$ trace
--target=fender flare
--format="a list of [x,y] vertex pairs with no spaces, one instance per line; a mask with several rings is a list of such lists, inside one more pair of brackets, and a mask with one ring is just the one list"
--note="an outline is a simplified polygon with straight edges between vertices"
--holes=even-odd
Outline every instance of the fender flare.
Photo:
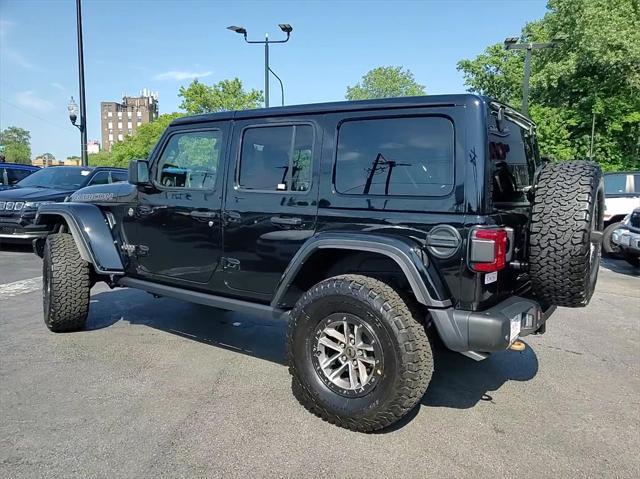
[[49,224],[59,222],[60,218],[64,219],[69,228],[83,260],[92,264],[96,272],[100,274],[124,274],[124,267],[119,253],[113,241],[113,237],[104,215],[95,204],[63,202],[47,204],[40,206],[35,220],[35,224]]
[[420,248],[416,242],[410,239],[391,236],[349,232],[327,232],[318,234],[306,241],[291,260],[279,282],[271,304],[274,308],[279,306],[303,265],[316,251],[324,249],[336,249],[371,252],[386,256],[393,260],[403,271],[418,302],[430,308],[446,308],[452,305],[448,295],[446,287],[433,267],[425,251]]

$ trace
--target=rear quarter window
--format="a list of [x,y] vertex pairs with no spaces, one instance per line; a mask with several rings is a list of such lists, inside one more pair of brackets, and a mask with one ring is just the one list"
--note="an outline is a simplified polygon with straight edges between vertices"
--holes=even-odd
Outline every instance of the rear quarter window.
[[451,192],[454,184],[454,125],[448,118],[438,116],[425,116],[423,117],[345,120],[339,127],[337,151],[335,167],[335,187],[337,192],[346,195],[403,196],[445,196]]
[[489,129],[489,158],[492,173],[491,192],[492,199],[494,204],[507,203],[507,204],[528,203],[526,192],[533,184],[535,170],[538,162],[538,155],[535,137],[531,132],[508,119],[502,121],[499,130],[492,114]]

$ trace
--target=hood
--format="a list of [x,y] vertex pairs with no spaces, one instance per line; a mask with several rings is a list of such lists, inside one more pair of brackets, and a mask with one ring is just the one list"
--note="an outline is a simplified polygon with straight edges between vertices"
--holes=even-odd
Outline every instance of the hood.
[[137,196],[137,187],[127,182],[119,182],[110,184],[87,186],[76,191],[70,198],[70,202],[91,203],[127,203],[135,200]]
[[20,187],[15,188],[11,188],[0,192],[0,201],[62,201],[75,190],[59,189],[46,188]]

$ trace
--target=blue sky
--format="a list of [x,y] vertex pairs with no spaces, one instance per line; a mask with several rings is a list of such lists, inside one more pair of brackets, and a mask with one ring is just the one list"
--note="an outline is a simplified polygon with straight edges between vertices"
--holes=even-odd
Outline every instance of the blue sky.
[[[263,89],[263,50],[261,45],[246,45],[241,36],[225,29],[230,25],[244,26],[252,38],[262,38],[266,32],[274,39],[282,35],[276,24],[289,23],[295,28],[289,43],[271,47],[271,68],[284,80],[287,104],[343,100],[347,85],[354,85],[364,73],[377,66],[400,65],[410,69],[429,94],[464,92],[463,76],[455,69],[457,60],[476,56],[488,45],[518,34],[523,24],[542,17],[546,9],[544,0],[376,1],[237,1],[233,2],[194,0],[83,0],[83,10],[88,126],[88,139],[100,139],[99,101],[119,101],[123,93],[136,94],[144,87],[159,92],[160,113],[178,111],[178,88],[189,83],[195,75],[208,84],[237,76],[250,88]],[[33,156],[46,152],[62,157],[79,153],[79,134],[69,122],[66,107],[70,96],[78,97],[75,21],[75,2],[71,0],[0,0],[0,128],[15,125],[31,130]],[[274,79],[271,83],[271,105],[280,104],[279,86]]]

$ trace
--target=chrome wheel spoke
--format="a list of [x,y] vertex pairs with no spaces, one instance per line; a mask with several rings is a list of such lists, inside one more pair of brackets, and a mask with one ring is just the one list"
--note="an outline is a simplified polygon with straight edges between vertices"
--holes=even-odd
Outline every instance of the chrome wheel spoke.
[[319,344],[329,348],[336,351],[341,352],[343,348],[341,348],[339,344],[333,341],[327,337],[321,337],[318,342]]
[[365,364],[360,360],[359,359],[357,363],[358,365],[358,372],[360,383],[363,385],[367,383],[369,379],[366,368]]
[[344,335],[336,330],[335,328],[327,328],[324,330],[324,334],[333,338],[339,341],[339,342],[346,343],[346,339]]
[[345,369],[350,363],[346,362],[333,371],[329,377],[330,379],[334,380],[340,376]]
[[375,360],[376,359],[365,356],[363,356],[358,358],[358,361],[362,362],[362,363],[374,365],[375,364]]
[[350,386],[351,390],[356,388],[358,384],[357,377],[357,373],[356,369],[351,362],[348,363],[349,367],[349,378]]

